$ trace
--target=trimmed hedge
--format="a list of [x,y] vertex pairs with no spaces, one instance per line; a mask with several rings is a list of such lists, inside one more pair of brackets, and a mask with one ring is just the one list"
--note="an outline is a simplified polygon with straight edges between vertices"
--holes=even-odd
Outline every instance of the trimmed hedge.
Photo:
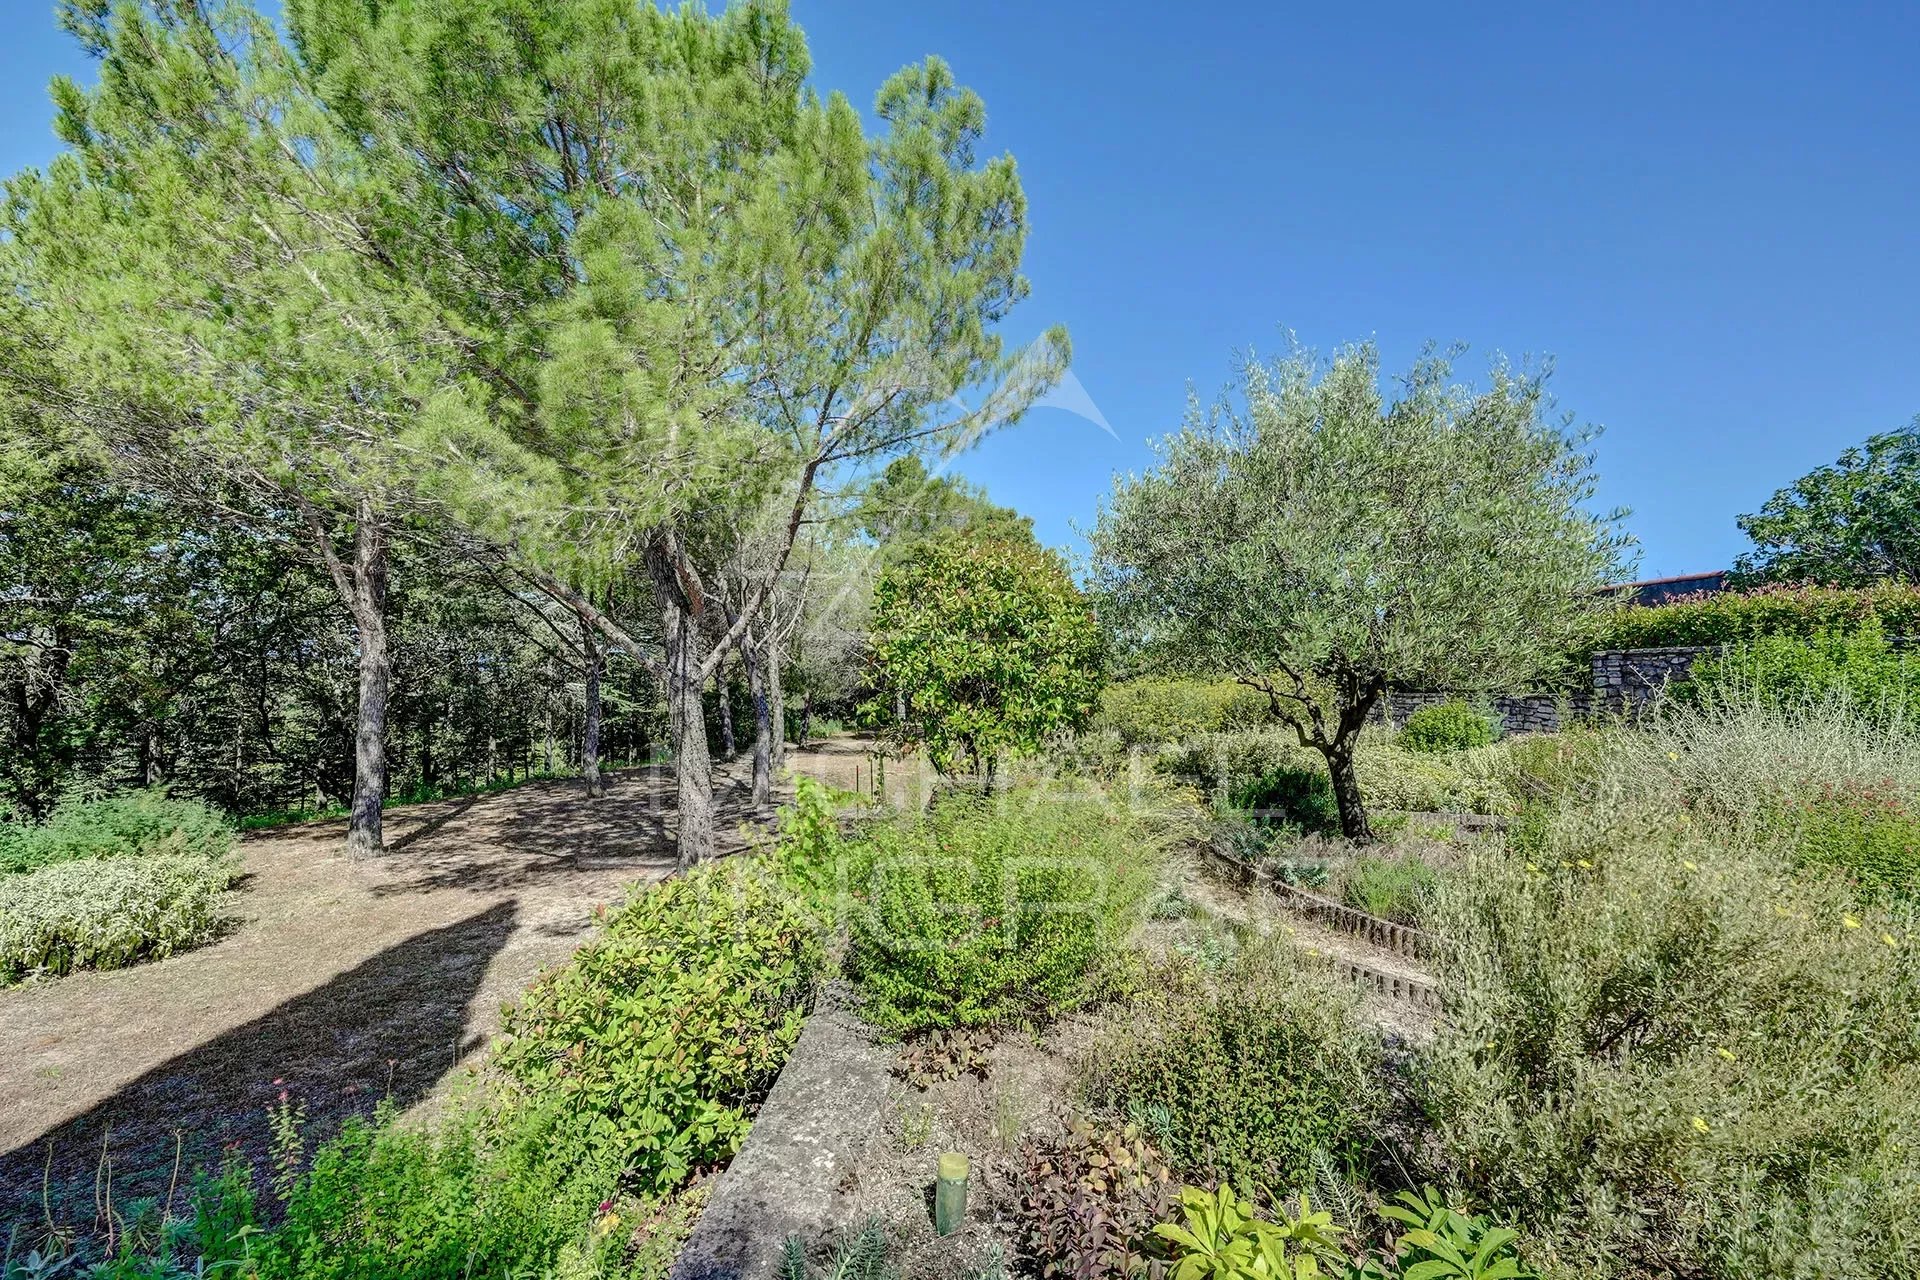
[[1868,588],[1770,587],[1742,593],[1725,592],[1684,597],[1658,606],[1625,608],[1610,616],[1592,648],[1596,651],[1733,644],[1771,635],[1809,637],[1825,632],[1844,632],[1876,620],[1887,636],[1920,635],[1920,588],[1902,584],[1886,584]]
[[11,983],[36,973],[63,974],[82,968],[116,968],[164,956],[211,939],[219,929],[218,899],[235,877],[237,865],[229,860],[174,853],[91,861],[71,861],[0,877],[0,983]]

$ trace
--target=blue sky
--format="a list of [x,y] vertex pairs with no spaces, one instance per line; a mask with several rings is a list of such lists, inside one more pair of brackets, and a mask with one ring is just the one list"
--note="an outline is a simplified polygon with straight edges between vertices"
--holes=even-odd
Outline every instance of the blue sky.
[[[1150,464],[1146,441],[1177,425],[1190,382],[1211,397],[1239,348],[1277,349],[1287,327],[1313,347],[1375,337],[1390,369],[1407,364],[1428,339],[1472,344],[1461,371],[1478,375],[1493,352],[1552,354],[1562,406],[1607,429],[1599,444],[1603,503],[1631,506],[1648,576],[1723,567],[1744,545],[1733,518],[1844,447],[1920,414],[1920,5],[1322,5],[906,4],[876,0],[793,0],[814,52],[817,81],[866,105],[886,74],[930,52],[946,57],[989,105],[989,145],[1017,156],[1032,208],[1031,295],[1010,326],[1020,341],[1059,321],[1073,333],[1076,375],[1119,439],[1065,411],[1044,408],[965,459],[962,469],[1060,544],[1091,517],[1113,474]],[[51,73],[84,67],[39,0],[6,0],[0,33],[0,170],[43,161],[54,152],[44,85]]]

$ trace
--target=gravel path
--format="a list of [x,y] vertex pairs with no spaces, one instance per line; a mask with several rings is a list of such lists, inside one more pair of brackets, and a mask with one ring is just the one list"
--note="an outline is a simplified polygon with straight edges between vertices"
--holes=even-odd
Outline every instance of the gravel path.
[[[104,1182],[119,1209],[137,1196],[166,1196],[178,1150],[184,1171],[232,1146],[260,1163],[267,1150],[266,1110],[283,1094],[306,1111],[309,1144],[386,1097],[402,1108],[432,1104],[449,1092],[499,1025],[501,1010],[546,966],[563,960],[586,938],[594,906],[620,898],[627,884],[653,881],[671,870],[672,785],[662,769],[618,774],[606,798],[589,801],[576,781],[539,782],[506,792],[390,810],[385,857],[356,863],[343,854],[344,823],[314,823],[248,836],[239,847],[246,873],[232,897],[233,925],[222,940],[160,962],[0,988],[0,1211],[0,1241],[16,1226],[27,1240],[47,1219],[83,1227],[96,1220]],[[717,778],[723,845],[738,849],[747,819],[742,764]],[[800,771],[834,771],[860,748],[835,745],[825,752],[794,753]]]

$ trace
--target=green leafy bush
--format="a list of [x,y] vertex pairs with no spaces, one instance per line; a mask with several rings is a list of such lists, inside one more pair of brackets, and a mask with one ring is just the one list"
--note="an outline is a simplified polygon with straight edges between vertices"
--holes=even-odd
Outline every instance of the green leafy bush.
[[1870,620],[1853,632],[1823,631],[1809,637],[1769,635],[1742,642],[1715,656],[1703,656],[1693,664],[1685,694],[1703,700],[1814,704],[1837,701],[1880,719],[1900,718],[1910,720],[1920,713],[1920,666],[1891,647],[1877,620]]
[[520,1087],[525,1104],[560,1110],[565,1138],[589,1159],[607,1153],[626,1162],[634,1185],[648,1191],[665,1191],[683,1183],[692,1169],[730,1158],[749,1127],[748,1105],[769,1085],[798,1037],[821,957],[816,922],[772,877],[749,865],[730,861],[704,865],[656,886],[636,890],[607,920],[603,932],[564,967],[542,977],[508,1015],[496,1062]]
[[837,869],[852,936],[845,967],[862,995],[864,1015],[879,1025],[901,1031],[998,1024],[1048,1018],[1094,997],[1119,970],[1128,936],[1143,917],[1164,851],[1185,830],[1171,814],[1117,801],[1094,789],[1076,793],[1025,788],[989,796],[962,792],[943,796],[928,813],[904,816],[869,828],[841,851]]
[[1461,701],[1451,701],[1442,704],[1418,708],[1408,716],[1398,735],[1399,744],[1412,751],[1435,754],[1458,751],[1490,745],[1497,736],[1495,725],[1485,712]]
[[21,872],[70,861],[171,853],[217,859],[230,851],[234,841],[233,825],[221,814],[201,803],[173,798],[156,789],[121,793],[105,799],[62,801],[42,824],[0,826],[0,874]]
[[1920,587],[1906,584],[1888,584],[1867,588],[1769,587],[1747,592],[1720,592],[1649,607],[1629,607],[1610,614],[1593,650],[1726,645],[1774,635],[1809,637],[1825,632],[1846,632],[1876,620],[1885,635],[1920,635]]
[[1342,897],[1346,904],[1380,918],[1411,925],[1419,923],[1438,884],[1438,872],[1417,857],[1390,858],[1362,857],[1345,869],[1342,884]]
[[1374,1074],[1380,1045],[1354,1024],[1354,993],[1299,970],[1297,957],[1281,943],[1257,942],[1247,945],[1210,979],[1196,967],[1176,964],[1163,969],[1090,1054],[1079,1085],[1089,1105],[1106,1115],[1154,1117],[1150,1136],[1178,1174],[1190,1180],[1227,1180],[1244,1191],[1278,1192],[1310,1184],[1314,1150],[1322,1148],[1340,1158],[1364,1154],[1380,1093]]
[[1783,820],[1783,827],[1792,834],[1795,852],[1802,863],[1836,869],[1857,882],[1867,894],[1885,894],[1908,899],[1920,898],[1920,817],[1911,810],[1909,797],[1888,781],[1873,783],[1824,783]]
[[0,982],[12,982],[36,973],[59,975],[83,968],[111,969],[165,956],[214,938],[221,924],[220,899],[238,870],[232,861],[180,854],[119,857],[103,862],[62,862],[0,878]]
[[1864,909],[1843,884],[1797,870],[1798,850],[1778,836],[1778,794],[1875,765],[1905,782],[1916,771],[1913,748],[1865,722],[1759,708],[1680,711],[1652,732],[1610,734],[1579,785],[1547,809],[1533,845],[1523,852],[1482,851],[1439,887],[1428,923],[1458,944],[1440,975],[1447,1014],[1416,1078],[1432,1128],[1437,1180],[1455,1183],[1486,1209],[1527,1220],[1555,1274],[1601,1277],[1655,1274],[1785,1276],[1902,1274],[1912,1260],[1911,1224],[1920,1209],[1920,989],[1913,915]]
[[1256,691],[1237,683],[1149,677],[1110,685],[1102,691],[1093,725],[1118,732],[1124,745],[1180,743],[1202,734],[1255,728],[1271,719],[1264,700]]
[[[455,1112],[430,1131],[395,1122],[389,1111],[370,1121],[355,1118],[314,1152],[310,1167],[285,1185],[284,1221],[258,1240],[253,1251],[260,1280],[410,1280],[459,1275],[606,1274],[622,1243],[606,1223],[617,1196],[619,1161],[569,1148],[567,1127],[552,1113],[524,1110],[502,1124],[474,1112]],[[297,1163],[298,1153],[281,1152],[285,1168]]]
[[1307,833],[1337,831],[1339,827],[1338,809],[1331,781],[1324,768],[1304,763],[1271,767],[1259,776],[1234,786],[1229,795],[1230,808],[1241,810],[1277,810],[1279,822]]

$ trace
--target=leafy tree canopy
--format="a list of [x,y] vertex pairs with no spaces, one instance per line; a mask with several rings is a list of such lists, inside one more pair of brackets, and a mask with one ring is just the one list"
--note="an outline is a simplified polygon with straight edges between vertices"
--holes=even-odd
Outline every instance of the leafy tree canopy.
[[1248,360],[1234,389],[1209,410],[1194,403],[1184,426],[1160,445],[1160,464],[1143,476],[1118,479],[1092,534],[1093,580],[1105,619],[1139,660],[1234,677],[1266,694],[1273,712],[1327,757],[1349,837],[1371,838],[1350,765],[1352,745],[1368,714],[1389,685],[1472,690],[1507,690],[1537,676],[1586,626],[1626,544],[1609,519],[1587,510],[1595,486],[1590,457],[1566,423],[1549,423],[1545,378],[1496,363],[1486,391],[1455,385],[1449,358],[1430,352],[1404,377],[1397,399],[1382,396],[1377,350],[1369,344],[1342,349],[1325,365],[1300,350],[1270,364]]
[[924,745],[935,766],[948,775],[979,773],[990,777],[1000,759],[1036,749],[1048,735],[1081,724],[1096,705],[1102,678],[1102,639],[1091,608],[1055,553],[1016,545],[954,538],[921,542],[880,576],[873,613],[873,651],[886,686],[904,691],[906,716],[893,730],[901,742]]
[[1738,526],[1756,545],[1736,561],[1735,577],[1745,585],[1779,582],[1858,587],[1885,580],[1920,582],[1920,416],[1905,429],[1871,436],[1863,445],[1846,450],[1834,464],[1820,467],[1774,494],[1759,512],[1739,517]]
[[862,532],[883,548],[906,549],[920,541],[956,533],[975,539],[1037,548],[1031,518],[991,501],[983,489],[957,477],[931,474],[920,456],[910,455],[895,459],[860,491],[853,504],[852,517]]

